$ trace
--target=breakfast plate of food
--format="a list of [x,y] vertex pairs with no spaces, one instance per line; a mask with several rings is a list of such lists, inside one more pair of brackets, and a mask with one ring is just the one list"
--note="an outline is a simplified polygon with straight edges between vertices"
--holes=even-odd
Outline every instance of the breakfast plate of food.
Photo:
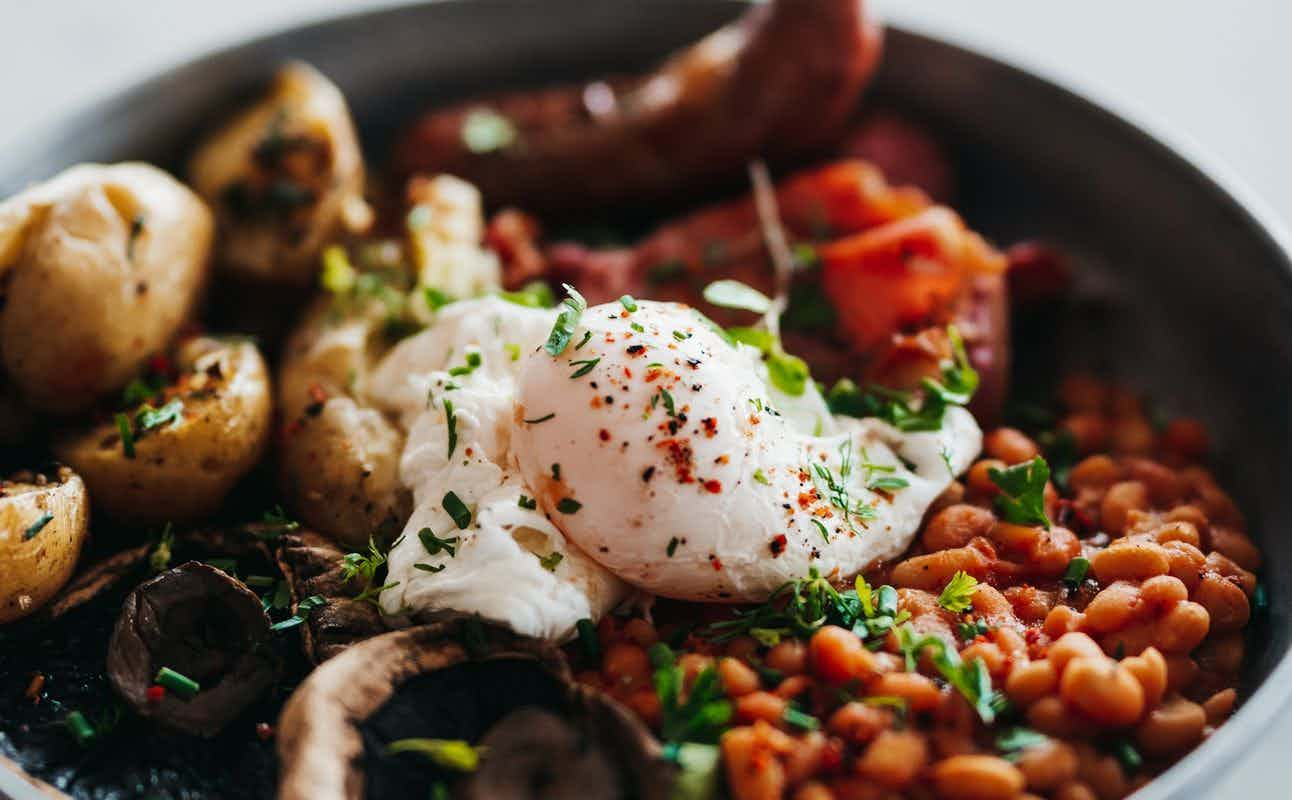
[[1291,448],[1292,273],[1277,230],[1212,178],[1122,119],[1035,77],[955,47],[885,26],[862,0],[551,3],[481,0],[392,8],[287,31],[191,62],[69,120],[0,167],[0,797],[546,798],[1083,800],[1198,796],[1282,707],[1288,688],[1287,548],[1274,531],[1290,509],[1279,479]]

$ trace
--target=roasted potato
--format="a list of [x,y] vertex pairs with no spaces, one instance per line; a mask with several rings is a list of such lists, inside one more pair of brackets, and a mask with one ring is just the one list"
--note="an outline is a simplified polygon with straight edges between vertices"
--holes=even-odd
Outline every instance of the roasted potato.
[[191,159],[189,173],[193,186],[216,208],[220,231],[219,266],[241,276],[299,285],[309,284],[316,275],[321,248],[344,231],[364,229],[371,221],[372,213],[363,199],[364,168],[355,129],[342,94],[328,79],[304,63],[290,63],[279,72],[270,93],[206,140]]
[[266,365],[254,344],[197,337],[180,344],[174,359],[179,375],[172,383],[159,389],[136,409],[116,414],[113,419],[55,437],[54,452],[84,476],[95,511],[122,522],[143,525],[194,522],[214,512],[234,484],[258,462],[267,442],[271,419],[271,390]]
[[0,482],[0,625],[24,617],[40,608],[63,587],[73,573],[89,528],[89,505],[85,485],[79,477],[66,467],[60,467],[52,474],[18,473]]
[[98,398],[123,386],[151,356],[165,349],[196,303],[206,275],[214,227],[212,215],[197,196],[165,172],[144,164],[131,163],[112,165],[79,165],[0,204],[0,278],[7,280],[0,318],[0,355],[11,380],[36,410],[70,414],[90,408]]
[[281,483],[290,508],[310,526],[354,547],[363,547],[371,536],[382,536],[400,529],[411,512],[411,497],[399,479],[399,463],[405,435],[380,412],[367,406],[362,395],[368,372],[387,345],[377,308],[352,308],[339,317],[330,298],[321,298],[308,312],[285,349],[278,380],[279,405],[286,425],[281,451]]

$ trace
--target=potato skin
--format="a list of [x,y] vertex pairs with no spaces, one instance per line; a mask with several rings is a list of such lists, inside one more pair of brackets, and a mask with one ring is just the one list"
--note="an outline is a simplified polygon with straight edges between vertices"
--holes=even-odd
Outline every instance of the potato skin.
[[175,359],[182,373],[178,384],[166,390],[166,399],[179,398],[182,402],[182,419],[135,436],[135,458],[127,457],[114,420],[63,434],[56,439],[53,451],[85,477],[95,511],[123,523],[141,525],[196,522],[214,512],[237,481],[258,462],[267,444],[272,414],[272,393],[266,366],[254,344],[197,337],[180,345]]
[[[73,573],[89,529],[89,503],[85,486],[81,479],[68,468],[61,466],[54,475],[19,474],[0,482],[0,586],[0,624],[14,621],[35,612],[60,590]],[[28,533],[43,519],[46,513],[52,516],[27,539]]]
[[214,228],[213,216],[195,194],[164,172],[147,164],[79,165],[0,204],[0,276],[8,275],[4,306],[0,313],[0,354],[9,377],[35,410],[67,415],[90,408],[98,398],[122,387],[149,358],[167,347],[196,304],[205,281]]
[[218,266],[243,277],[295,285],[308,285],[316,275],[321,248],[344,232],[361,230],[371,222],[371,211],[363,200],[365,171],[355,129],[343,96],[328,79],[305,63],[292,62],[281,68],[267,96],[239,114],[203,142],[188,165],[192,185],[216,210],[220,228]]
[[356,308],[345,318],[335,319],[329,297],[320,298],[307,313],[285,349],[279,372],[278,389],[279,406],[285,423],[280,459],[280,483],[290,509],[308,525],[350,546],[363,547],[371,535],[381,539],[400,530],[411,512],[411,496],[399,480],[399,465],[405,434],[380,412],[365,405],[362,390],[371,367],[387,344],[379,329],[380,315]]

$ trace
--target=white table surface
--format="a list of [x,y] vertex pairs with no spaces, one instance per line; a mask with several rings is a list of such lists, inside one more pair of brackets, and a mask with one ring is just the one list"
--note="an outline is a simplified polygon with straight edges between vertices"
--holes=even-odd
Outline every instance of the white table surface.
[[[1287,82],[1292,76],[1292,4],[1284,0],[1229,0],[1223,3],[1186,0],[874,0],[887,19],[997,55],[1088,94],[1178,141],[1194,142],[1256,192],[1286,222],[1292,220],[1292,111]],[[1,148],[88,101],[202,51],[300,21],[388,3],[329,0],[183,0],[0,0],[0,144]],[[1224,800],[1292,797],[1278,762],[1292,738],[1291,717],[1273,727],[1210,796]]]

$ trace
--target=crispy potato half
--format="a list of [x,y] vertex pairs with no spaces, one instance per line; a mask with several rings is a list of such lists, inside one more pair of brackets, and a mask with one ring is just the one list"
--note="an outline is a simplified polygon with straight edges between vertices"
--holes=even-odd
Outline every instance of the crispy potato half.
[[286,426],[282,442],[280,481],[289,506],[306,524],[351,546],[363,548],[370,536],[398,532],[411,512],[411,497],[399,478],[399,463],[404,441],[403,433],[379,411],[366,405],[362,391],[372,365],[388,345],[381,328],[382,318],[373,309],[359,307],[338,318],[330,298],[322,297],[311,307],[288,343],[279,369],[278,398]]
[[40,608],[63,587],[72,575],[89,529],[89,501],[84,483],[70,468],[60,467],[50,473],[22,472],[0,482],[0,625],[27,616]]
[[166,349],[191,312],[204,285],[214,228],[213,217],[200,198],[165,172],[145,164],[127,163],[112,165],[79,165],[0,204],[0,277],[7,280],[0,317],[0,354],[10,379],[36,411],[63,414],[85,411],[104,395],[123,387],[151,356]]
[[313,67],[294,61],[281,69],[267,95],[208,138],[194,154],[188,170],[193,186],[216,209],[221,233],[218,260],[220,267],[241,276],[305,286],[314,279],[322,246],[344,232],[365,229],[373,216],[363,197],[365,173],[357,136],[346,102],[337,87]]
[[268,441],[272,411],[271,386],[265,362],[253,343],[200,337],[183,342],[175,353],[176,375],[168,385],[142,388],[143,400],[136,406],[90,428],[66,432],[55,439],[54,452],[84,476],[95,510],[120,522],[142,525],[195,522],[215,512],[233,485],[258,462]]

